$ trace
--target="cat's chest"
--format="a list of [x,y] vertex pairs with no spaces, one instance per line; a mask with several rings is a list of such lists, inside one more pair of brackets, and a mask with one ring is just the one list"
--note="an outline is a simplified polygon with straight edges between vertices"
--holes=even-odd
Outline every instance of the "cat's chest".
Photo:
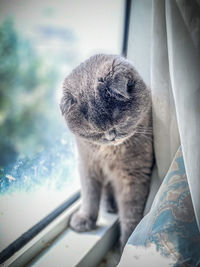
[[127,152],[127,150],[125,147],[121,146],[122,147],[102,147],[97,150],[95,154],[96,156],[96,161],[99,166],[105,175],[106,176],[110,177],[110,174],[120,168],[121,170],[123,163],[123,159],[124,159]]
[[[124,172],[134,169],[135,166],[138,167],[143,159],[144,153],[141,154],[142,148],[139,149],[137,146],[138,142],[135,142],[135,138],[131,138],[125,144],[114,146],[104,146],[88,145],[88,143],[80,143],[79,150],[82,163],[92,172],[94,172],[101,180],[103,179],[107,180],[106,178],[112,179],[112,177],[120,176]],[[138,150],[140,152],[138,155]]]

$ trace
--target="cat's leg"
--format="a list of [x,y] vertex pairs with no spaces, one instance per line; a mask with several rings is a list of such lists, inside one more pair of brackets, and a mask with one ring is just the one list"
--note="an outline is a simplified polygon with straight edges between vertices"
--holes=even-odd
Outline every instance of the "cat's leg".
[[81,193],[82,203],[81,207],[77,212],[72,215],[70,222],[70,227],[76,231],[79,232],[83,232],[91,230],[95,228],[98,215],[100,198],[101,190],[101,183],[91,176],[89,175],[85,175],[81,176]]
[[102,200],[103,202],[103,206],[107,212],[112,213],[117,213],[117,204],[115,200],[113,188],[110,182],[108,183],[107,184],[103,186],[103,196]]
[[121,234],[120,237],[121,249],[123,249],[128,239],[135,228],[142,218],[145,205],[147,197],[149,190],[149,180],[147,177],[146,181],[139,181],[142,180],[140,177],[136,178],[130,177],[120,177],[123,179],[118,180],[115,185],[116,189],[116,196],[120,221]]

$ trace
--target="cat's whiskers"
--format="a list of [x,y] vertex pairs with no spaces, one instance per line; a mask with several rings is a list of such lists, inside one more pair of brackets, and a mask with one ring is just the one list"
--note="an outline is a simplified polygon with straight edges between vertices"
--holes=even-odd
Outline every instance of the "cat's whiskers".
[[148,135],[152,135],[152,132],[145,132],[139,131],[135,131],[135,134],[139,134]]
[[141,130],[151,132],[154,130],[152,128],[148,129],[141,127],[136,127],[135,130]]

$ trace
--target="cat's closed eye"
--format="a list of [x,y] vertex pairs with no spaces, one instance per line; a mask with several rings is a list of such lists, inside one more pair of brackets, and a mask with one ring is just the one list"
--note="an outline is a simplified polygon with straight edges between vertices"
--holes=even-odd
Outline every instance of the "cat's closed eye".
[[82,105],[80,105],[80,110],[82,114],[83,114],[86,119],[88,119],[88,104],[86,103],[82,103]]

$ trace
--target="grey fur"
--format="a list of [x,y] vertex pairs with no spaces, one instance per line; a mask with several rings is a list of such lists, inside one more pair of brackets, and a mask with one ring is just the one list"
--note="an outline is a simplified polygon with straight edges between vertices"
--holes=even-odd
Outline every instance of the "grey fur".
[[143,215],[143,211],[149,191],[150,177],[153,159],[152,138],[151,101],[150,91],[147,87],[138,73],[129,61],[122,57],[114,55],[108,55],[100,54],[90,58],[73,70],[71,74],[65,79],[63,89],[63,95],[60,106],[66,121],[69,128],[75,135],[79,152],[80,160],[80,167],[82,203],[81,209],[71,217],[70,225],[73,229],[80,232],[90,230],[95,228],[97,219],[102,188],[108,194],[105,198],[108,208],[111,212],[116,210],[116,202],[119,213],[121,229],[121,246],[123,248],[133,230],[141,219]]

